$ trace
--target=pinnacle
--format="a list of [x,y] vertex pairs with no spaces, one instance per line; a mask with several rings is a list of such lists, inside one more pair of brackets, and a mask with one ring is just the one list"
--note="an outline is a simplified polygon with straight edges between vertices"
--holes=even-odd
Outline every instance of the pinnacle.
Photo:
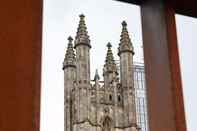
[[73,50],[73,44],[72,43],[73,39],[70,35],[68,38],[68,44],[67,51],[69,51]]
[[120,55],[121,52],[127,51],[128,53],[128,51],[133,53],[134,55],[133,48],[130,37],[129,36],[128,30],[127,29],[127,25],[126,21],[123,21],[122,24],[122,30],[120,38],[121,36],[120,40],[119,49],[118,55]]
[[123,21],[122,24],[122,30],[121,35],[121,39],[126,38],[130,41],[129,34],[127,29],[127,25],[126,21]]
[[110,42],[108,42],[107,46],[108,48],[106,56],[106,61],[105,59],[104,69],[105,67],[106,71],[109,71],[112,72],[110,71],[115,72],[117,73],[117,69],[115,61],[113,55],[112,49],[111,48],[112,46]]
[[98,69],[96,69],[95,74],[98,75]]
[[85,18],[84,20],[85,16],[85,15],[82,14],[78,16],[80,17],[80,18],[78,26],[76,35],[75,40],[75,48],[78,44],[79,46],[81,42],[82,43],[90,47],[91,47],[89,38],[86,25],[85,22]]
[[73,58],[73,60],[75,56],[72,42],[73,40],[71,36],[69,36],[68,39],[69,42],[68,43],[66,54],[66,58],[68,59],[69,58]]
[[72,42],[73,40],[73,39],[70,35],[68,38],[68,44],[65,57],[63,65],[63,70],[66,66],[71,65],[75,65],[75,59],[76,61],[75,54]]
[[114,59],[113,54],[111,48],[112,46],[110,42],[108,42],[107,47],[108,47],[106,59],[106,64],[114,64]]
[[79,16],[80,18],[80,19],[77,32],[77,37],[83,36],[81,35],[87,36],[87,33],[86,28],[87,30],[84,18],[85,16],[83,14]]
[[94,79],[95,81],[100,79],[100,77],[98,73],[98,70],[96,68]]

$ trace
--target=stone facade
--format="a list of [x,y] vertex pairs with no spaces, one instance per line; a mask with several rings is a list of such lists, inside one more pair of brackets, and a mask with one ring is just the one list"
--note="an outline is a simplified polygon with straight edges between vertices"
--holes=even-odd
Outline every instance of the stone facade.
[[70,36],[67,41],[69,41],[63,65],[64,74],[65,98],[65,131],[138,131],[138,127],[136,123],[135,96],[134,84],[133,79],[133,72],[132,68],[133,64],[133,57],[134,53],[132,44],[127,31],[127,25],[125,21],[122,22],[122,29],[120,42],[118,50],[118,54],[120,58],[120,81],[118,75],[118,71],[113,55],[111,48],[112,46],[109,42],[107,45],[107,53],[105,63],[103,68],[103,72],[104,82],[100,81],[100,77],[97,70],[92,84],[90,77],[90,53],[91,46],[84,18],[84,15],[80,15],[80,20],[73,46],[73,40]]

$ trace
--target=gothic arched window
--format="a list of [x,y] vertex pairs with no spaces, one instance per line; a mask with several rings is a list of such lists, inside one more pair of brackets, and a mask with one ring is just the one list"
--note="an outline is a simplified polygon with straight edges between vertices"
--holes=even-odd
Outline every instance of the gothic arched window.
[[119,94],[118,96],[118,102],[122,101],[121,100],[121,98]]
[[110,93],[109,98],[109,100],[112,101],[112,95]]
[[102,127],[102,131],[111,131],[111,127],[112,123],[111,119],[109,117],[105,117],[103,122],[102,125],[103,129]]

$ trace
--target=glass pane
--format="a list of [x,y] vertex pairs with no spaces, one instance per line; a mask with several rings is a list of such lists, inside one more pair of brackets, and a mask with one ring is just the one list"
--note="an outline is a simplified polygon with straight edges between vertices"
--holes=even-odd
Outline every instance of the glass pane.
[[[134,120],[137,125],[137,129],[141,127],[142,131],[147,131],[147,117],[145,89],[144,66],[142,40],[140,9],[138,6],[110,0],[85,0],[81,1],[77,0],[56,0],[44,0],[44,6],[43,49],[42,82],[41,124],[41,131],[64,131],[64,125],[67,129],[69,124],[80,122],[82,123],[81,128],[86,127],[83,124],[86,120],[96,126],[104,130],[111,129],[111,122],[115,123],[117,127],[129,126]],[[75,124],[73,124],[73,131],[79,127]],[[123,110],[123,106],[129,108],[128,112]],[[133,45],[135,54],[133,54]],[[103,124],[107,119],[107,123]],[[127,86],[129,91],[126,91]],[[116,114],[116,118],[113,116]],[[73,38],[68,38],[70,36]],[[73,50],[75,55],[73,55]]]
[[197,19],[180,15],[176,15],[177,32],[178,38],[179,53],[180,59],[181,68],[182,80],[183,88],[184,102],[186,115],[186,119],[188,131],[193,131],[197,130],[197,123],[196,125],[197,118],[195,114],[196,114],[197,108],[197,101],[196,103],[197,97],[196,93],[197,91],[197,78],[195,75],[197,72],[197,58],[196,60],[197,52],[197,26]]

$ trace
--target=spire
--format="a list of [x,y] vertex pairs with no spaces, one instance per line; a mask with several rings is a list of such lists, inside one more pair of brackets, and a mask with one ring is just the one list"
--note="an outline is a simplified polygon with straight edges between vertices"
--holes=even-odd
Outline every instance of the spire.
[[110,42],[108,42],[107,47],[108,47],[107,54],[105,62],[107,64],[115,64],[114,58],[113,55],[111,48],[112,46]]
[[100,78],[99,73],[98,75],[98,70],[96,68],[94,79],[94,81],[98,81]]
[[107,49],[107,54],[105,62],[105,65],[104,65],[108,71],[113,71],[117,72],[116,63],[115,62],[111,48],[112,46],[110,42],[109,41],[107,45],[108,51]]
[[76,61],[75,54],[73,47],[73,44],[72,43],[73,39],[70,35],[68,38],[69,43],[68,41],[68,44],[65,57],[63,65],[63,69],[69,66],[75,66],[73,67],[77,66],[75,64]]
[[128,30],[127,29],[127,25],[126,21],[123,21],[122,24],[122,29],[121,36],[119,37],[121,37],[118,50],[118,54],[119,56],[121,52],[130,52],[134,54],[134,50],[132,45],[131,40],[129,36]]
[[91,48],[90,42],[88,34],[87,29],[84,18],[86,17],[82,14],[78,16],[80,17],[80,19],[79,24],[77,29],[77,33],[75,39],[75,43],[74,41],[75,45],[75,49],[76,47],[77,46],[79,45],[82,44],[89,46]]

